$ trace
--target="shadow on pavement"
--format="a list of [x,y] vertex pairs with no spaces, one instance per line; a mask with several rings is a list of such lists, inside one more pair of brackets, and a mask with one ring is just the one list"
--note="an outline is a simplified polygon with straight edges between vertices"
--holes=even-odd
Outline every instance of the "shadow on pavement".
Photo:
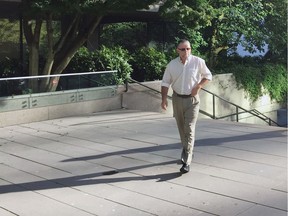
[[0,194],[17,192],[32,191],[50,189],[88,185],[97,184],[102,184],[122,182],[131,181],[135,181],[156,180],[156,182],[160,182],[172,180],[177,178],[181,176],[181,172],[176,172],[154,175],[139,176],[127,177],[117,177],[117,174],[151,167],[156,166],[163,166],[171,164],[177,163],[177,160],[174,160],[166,162],[150,164],[127,168],[117,170],[116,172],[111,171],[111,178],[107,177],[107,175],[103,175],[103,173],[94,173],[76,176],[61,178],[57,178],[48,180],[44,180],[31,182],[16,184],[4,185],[0,186]]

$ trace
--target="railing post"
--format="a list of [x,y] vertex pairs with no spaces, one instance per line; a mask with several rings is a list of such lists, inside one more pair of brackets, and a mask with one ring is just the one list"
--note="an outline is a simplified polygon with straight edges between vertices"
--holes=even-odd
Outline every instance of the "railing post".
[[126,78],[125,81],[125,91],[123,92],[128,92],[128,78]]
[[273,125],[272,124],[270,117],[269,120],[269,126]]
[[215,95],[213,93],[213,119],[216,119],[215,108]]
[[236,106],[236,121],[239,122],[239,115],[238,117],[239,111],[238,106]]
[[82,76],[78,76],[78,91],[80,89],[81,77]]

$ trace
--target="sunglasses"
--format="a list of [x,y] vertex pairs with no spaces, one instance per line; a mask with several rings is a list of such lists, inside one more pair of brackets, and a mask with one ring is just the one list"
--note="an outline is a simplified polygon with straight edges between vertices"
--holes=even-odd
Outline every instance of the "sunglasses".
[[192,48],[177,48],[181,51],[185,51],[186,50],[188,51]]

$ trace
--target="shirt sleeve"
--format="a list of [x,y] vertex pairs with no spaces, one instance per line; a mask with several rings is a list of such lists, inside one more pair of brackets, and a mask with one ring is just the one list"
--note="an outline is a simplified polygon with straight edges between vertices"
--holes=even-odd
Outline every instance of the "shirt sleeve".
[[171,84],[172,80],[171,82],[172,78],[171,80],[171,74],[169,68],[170,68],[170,64],[168,64],[165,70],[162,80],[161,86],[167,87],[169,88]]
[[212,74],[211,72],[206,65],[205,61],[203,60],[201,60],[200,69],[201,73],[201,77],[202,79],[205,78],[211,81],[212,79]]

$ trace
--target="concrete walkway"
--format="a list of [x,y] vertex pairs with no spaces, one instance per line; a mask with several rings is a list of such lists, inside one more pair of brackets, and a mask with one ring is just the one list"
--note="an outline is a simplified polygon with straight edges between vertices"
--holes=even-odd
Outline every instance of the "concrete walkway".
[[85,115],[0,128],[0,216],[90,216],[94,215],[105,216],[147,216],[151,215],[170,216],[210,216],[214,215],[229,216],[287,216],[287,128],[281,128],[212,120],[199,120],[197,125],[195,155],[190,172],[181,176],[179,172],[179,158],[181,152],[178,133],[174,119],[169,115],[147,112],[123,110]]

